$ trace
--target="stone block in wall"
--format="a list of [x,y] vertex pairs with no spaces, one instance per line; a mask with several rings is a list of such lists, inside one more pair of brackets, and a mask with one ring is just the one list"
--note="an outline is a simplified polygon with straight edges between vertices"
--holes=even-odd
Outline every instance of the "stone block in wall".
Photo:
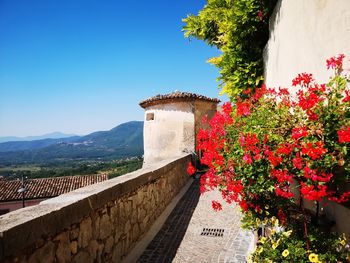
[[93,239],[95,239],[95,240],[99,238],[100,221],[100,217],[98,215],[94,215],[92,218],[92,222],[93,226],[92,225],[93,235]]
[[67,263],[71,261],[71,253],[69,236],[69,232],[67,231],[66,231],[53,238],[55,239],[53,240],[58,242],[58,246],[56,252],[56,261],[59,263]]
[[92,222],[90,216],[82,221],[80,225],[80,229],[78,239],[78,245],[79,249],[80,247],[84,248],[88,246],[89,243],[92,238]]
[[77,240],[79,235],[79,227],[77,224],[73,226],[72,227],[70,231],[70,240]]
[[97,258],[99,249],[99,243],[95,240],[91,240],[89,244],[88,249],[90,256],[94,262],[95,260],[96,262]]
[[112,249],[114,244],[114,238],[111,236],[106,240],[104,248],[104,253],[107,254],[111,254]]
[[79,251],[79,253],[75,255],[72,262],[75,263],[91,263],[93,262],[91,258],[89,253],[87,251],[83,250]]
[[78,249],[78,242],[76,241],[72,241],[70,244],[70,249],[72,254],[75,255],[77,253]]
[[118,207],[115,203],[110,209],[110,218],[113,224],[117,224],[118,220]]
[[138,241],[136,240],[139,238],[140,234],[139,226],[138,223],[137,223],[133,225],[132,230],[132,242]]
[[40,263],[44,262],[46,263],[50,263],[54,262],[55,254],[55,245],[53,242],[49,241],[42,247],[34,251],[34,252],[29,258],[28,263]]
[[118,247],[116,246],[113,247],[112,256],[112,262],[117,262],[121,261],[119,260],[120,256],[119,258]]
[[143,217],[144,219],[145,217],[147,213],[147,212],[143,207],[139,207],[137,213],[137,222],[139,222],[139,223],[143,221]]
[[112,233],[113,225],[112,225],[109,217],[108,214],[103,214],[100,221],[99,237],[100,239],[104,239],[108,237],[113,234]]

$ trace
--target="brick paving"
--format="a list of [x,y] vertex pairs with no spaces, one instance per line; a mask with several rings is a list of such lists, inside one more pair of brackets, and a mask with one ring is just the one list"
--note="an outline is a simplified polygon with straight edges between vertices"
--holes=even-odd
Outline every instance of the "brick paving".
[[[148,246],[140,257],[138,262],[143,263],[169,262],[182,263],[190,262],[195,263],[215,262],[222,263],[237,263],[246,262],[246,257],[249,251],[253,248],[254,236],[252,232],[245,231],[240,228],[240,213],[238,208],[233,205],[229,205],[223,202],[219,191],[212,191],[200,196],[199,193],[199,180],[196,179],[176,206],[158,233]],[[223,235],[213,236],[202,235],[203,228],[212,229],[219,229]],[[211,200],[221,201],[224,210],[216,213],[211,207]]]

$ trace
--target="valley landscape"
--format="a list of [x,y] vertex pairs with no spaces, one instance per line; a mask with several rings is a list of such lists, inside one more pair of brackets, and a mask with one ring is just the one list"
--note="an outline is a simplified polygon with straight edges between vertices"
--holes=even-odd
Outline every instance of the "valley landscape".
[[100,131],[89,134],[85,136],[70,136],[62,138],[47,138],[38,140],[22,141],[12,141],[0,143],[0,176],[7,180],[19,178],[23,176],[30,178],[39,178],[57,176],[83,175],[103,172],[108,173],[110,178],[141,168],[142,164],[143,146],[143,121],[131,121],[120,125],[108,131]]

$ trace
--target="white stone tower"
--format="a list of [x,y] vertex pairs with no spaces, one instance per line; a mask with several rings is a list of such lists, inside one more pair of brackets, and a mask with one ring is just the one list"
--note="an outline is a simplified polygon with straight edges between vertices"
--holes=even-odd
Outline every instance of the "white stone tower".
[[175,92],[168,94],[155,96],[140,102],[140,106],[145,109],[144,128],[144,164],[147,164],[158,161],[179,156],[185,153],[190,153],[195,151],[196,145],[196,136],[198,131],[202,126],[202,119],[206,114],[209,120],[213,116],[217,109],[217,104],[221,101],[215,98],[209,98],[204,96],[191,93],[181,92]]

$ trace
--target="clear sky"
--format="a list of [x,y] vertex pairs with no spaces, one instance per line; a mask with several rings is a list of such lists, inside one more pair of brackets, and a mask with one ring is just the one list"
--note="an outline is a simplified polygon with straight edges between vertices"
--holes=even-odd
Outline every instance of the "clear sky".
[[181,31],[183,24],[181,20],[189,14],[196,14],[205,4],[205,0],[138,0],[132,1],[108,0],[0,0],[0,136],[21,136],[38,135],[56,131],[79,134],[86,134],[94,131],[110,129],[123,122],[143,119],[143,109],[138,106],[139,101],[158,94],[171,92],[177,90],[198,93],[212,97],[218,97],[218,70],[213,66],[206,63],[207,59],[218,54],[217,49],[208,47],[204,42],[185,39]]

